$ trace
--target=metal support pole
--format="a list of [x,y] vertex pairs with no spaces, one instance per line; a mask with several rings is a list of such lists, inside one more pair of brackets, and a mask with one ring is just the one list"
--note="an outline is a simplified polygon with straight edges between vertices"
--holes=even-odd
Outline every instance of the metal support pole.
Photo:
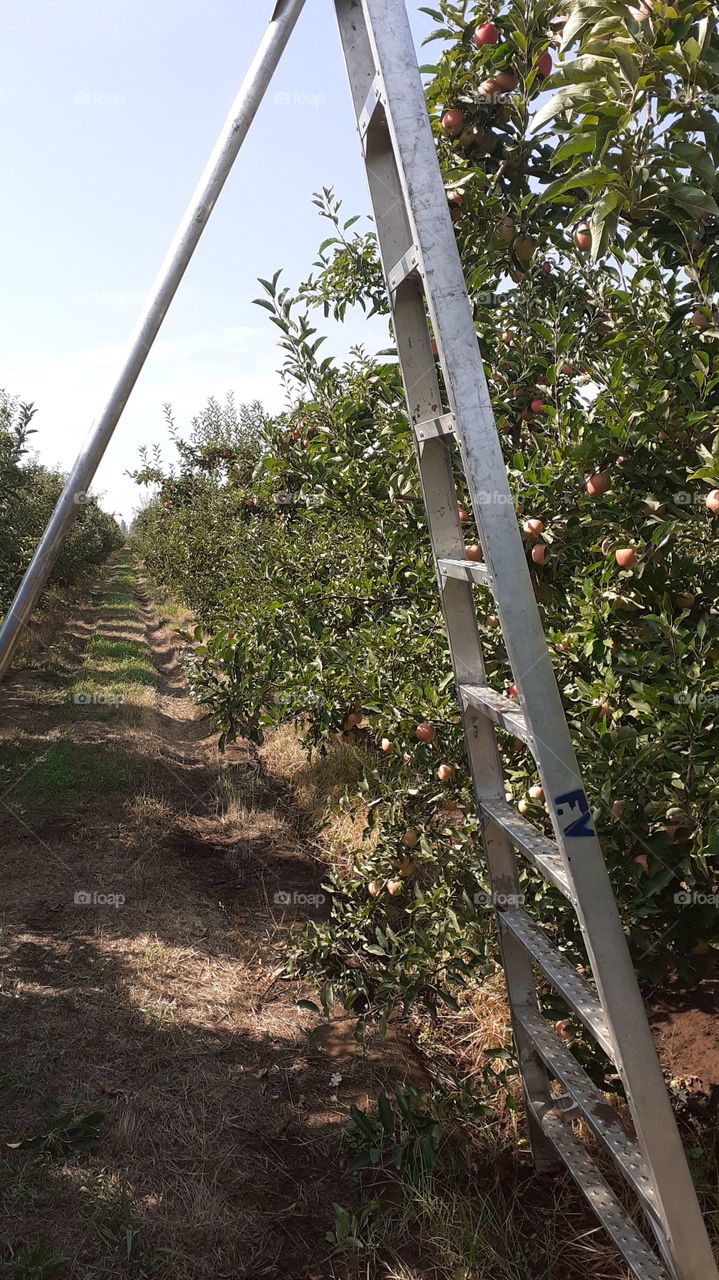
[[304,0],[277,0],[267,31],[247,73],[154,284],[130,342],[125,361],[103,411],[93,427],[72,470],[47,527],[0,630],[0,680],[8,668],[18,640],[49,577],[65,537],[77,512],[78,501],[88,490],[174,296],[270,82],[304,4]]

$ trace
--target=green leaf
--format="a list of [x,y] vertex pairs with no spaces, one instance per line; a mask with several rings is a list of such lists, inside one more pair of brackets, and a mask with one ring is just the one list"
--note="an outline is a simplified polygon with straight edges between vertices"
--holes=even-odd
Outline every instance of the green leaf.
[[676,156],[682,163],[687,165],[713,185],[717,177],[716,167],[706,149],[694,143],[688,142],[677,142],[672,145],[671,150],[672,156]]
[[383,1090],[378,1097],[378,1112],[382,1126],[386,1133],[393,1134],[395,1126],[394,1116],[391,1105]]
[[574,156],[581,155],[592,151],[594,147],[594,136],[590,134],[581,134],[570,138],[559,146],[555,152],[552,158],[550,167],[554,167],[561,162]]

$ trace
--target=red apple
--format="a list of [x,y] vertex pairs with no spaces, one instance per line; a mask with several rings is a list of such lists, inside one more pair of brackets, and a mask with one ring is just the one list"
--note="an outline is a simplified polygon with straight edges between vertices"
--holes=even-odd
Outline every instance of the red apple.
[[465,557],[468,561],[475,562],[481,562],[482,558],[482,554],[481,547],[475,544],[476,545],[471,545],[465,548]]
[[592,239],[591,230],[588,223],[581,223],[575,228],[573,236],[575,246],[582,252],[587,252],[591,247]]
[[522,526],[523,530],[527,535],[538,536],[544,531],[544,525],[542,520],[538,518],[529,518],[524,521]]
[[493,102],[500,93],[501,89],[495,78],[489,78],[482,82],[479,87],[479,92],[480,98]]
[[671,841],[677,843],[685,843],[689,841],[691,837],[691,829],[684,823],[676,823],[666,826],[666,832],[667,838]]
[[443,115],[441,121],[441,126],[443,130],[448,136],[457,137],[462,133],[464,126],[464,116],[463,112],[457,109],[449,109]]
[[609,490],[611,481],[608,472],[599,472],[593,474],[587,478],[585,485],[586,491],[590,497],[602,497]]
[[719,514],[719,489],[713,489],[705,496],[705,504],[709,510],[714,514]]
[[418,836],[416,830],[412,829],[407,829],[401,838],[401,844],[406,848],[411,849],[415,848],[418,842]]
[[438,777],[441,782],[449,781],[453,778],[455,771],[453,764],[443,763],[438,767],[437,774]]
[[531,401],[530,406],[529,406],[533,414],[537,414],[541,413],[544,409],[544,403],[540,398],[536,398]]
[[700,308],[694,310],[691,316],[691,322],[694,327],[700,330],[704,330],[710,327],[712,322],[710,317],[705,311]]
[[386,738],[382,738],[380,745],[382,752],[386,754],[392,752],[392,741]]
[[496,73],[494,77],[495,83],[501,92],[505,93],[513,92],[517,87],[519,80],[516,70],[510,66]]
[[491,22],[486,22],[479,25],[474,31],[473,40],[475,46],[479,48],[485,45],[493,45],[497,43],[499,36],[498,28]]
[[432,742],[434,737],[434,731],[432,725],[427,722],[421,722],[416,726],[415,735],[418,741],[428,744]]
[[532,548],[531,553],[531,557],[534,563],[541,566],[546,563],[547,548],[545,544],[541,543],[537,543]]
[[553,66],[552,57],[550,52],[546,49],[539,57],[536,62],[536,70],[541,77],[545,77],[551,74]]
[[621,568],[629,569],[635,565],[637,558],[637,553],[635,549],[631,547],[620,548],[615,551],[615,557],[617,565]]

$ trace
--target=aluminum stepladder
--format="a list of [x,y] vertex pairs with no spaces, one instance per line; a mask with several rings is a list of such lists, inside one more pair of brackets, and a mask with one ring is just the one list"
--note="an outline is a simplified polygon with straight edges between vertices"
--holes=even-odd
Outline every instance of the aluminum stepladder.
[[[482,825],[485,855],[495,903],[518,901],[518,853],[567,897],[576,910],[596,986],[584,980],[521,906],[497,906],[500,942],[533,1154],[539,1168],[566,1164],[638,1280],[716,1280],[718,1273],[675,1122],[626,941],[580,776],[541,624],[487,390],[483,366],[430,125],[405,5],[397,0],[337,0],[335,5],[378,235],[469,758]],[[535,966],[587,1028],[620,1072],[637,1135],[631,1138],[604,1097],[539,1011],[534,976]],[[523,741],[535,757],[556,838],[548,839],[507,803],[496,737],[497,726]],[[473,595],[475,585],[492,592],[520,704],[487,686]],[[572,1127],[562,1102],[582,1117],[634,1191],[662,1261],[624,1209]],[[467,561],[450,451],[458,447],[483,551],[483,564]],[[428,319],[434,333],[449,404],[443,407]]]
[[[538,1166],[555,1167],[557,1154],[565,1162],[639,1280],[719,1280],[654,1047],[615,903],[585,798],[531,585],[494,421],[403,0],[335,0],[384,265],[473,779],[484,828],[485,853],[496,902],[518,897],[518,852],[570,899],[578,915],[596,986],[583,980],[520,906],[498,909],[500,939],[533,1153]],[[139,318],[116,382],[74,467],[0,631],[0,679],[4,674],[77,510],[78,499],[89,487],[302,8],[304,0],[276,0],[268,30],[253,60]],[[533,968],[540,970],[593,1035],[620,1072],[634,1120],[637,1138],[629,1138],[605,1099],[539,1013]],[[500,726],[528,744],[537,761],[557,839],[549,841],[506,803],[495,732]],[[576,1135],[549,1083],[553,1077],[612,1158],[639,1200],[662,1262],[622,1207]],[[476,584],[492,592],[520,698],[520,706],[487,687],[472,591]],[[450,448],[459,448],[484,552],[483,566],[465,560]],[[427,316],[437,340],[450,411],[443,410]]]

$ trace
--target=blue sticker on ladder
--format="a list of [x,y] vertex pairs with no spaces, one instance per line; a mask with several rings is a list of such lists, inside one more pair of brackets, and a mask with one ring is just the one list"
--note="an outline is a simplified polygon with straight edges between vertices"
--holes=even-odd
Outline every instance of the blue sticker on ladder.
[[583,789],[578,789],[555,797],[554,804],[563,834],[568,837],[594,837],[596,833],[593,828],[589,805]]

